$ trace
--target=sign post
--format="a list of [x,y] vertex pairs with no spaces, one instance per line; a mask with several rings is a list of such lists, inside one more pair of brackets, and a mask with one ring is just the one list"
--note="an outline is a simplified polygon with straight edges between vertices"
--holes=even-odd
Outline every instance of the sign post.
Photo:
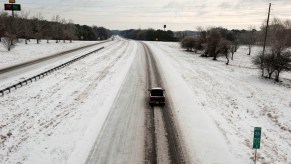
[[254,163],[256,164],[256,160],[257,156],[256,158],[257,153],[257,149],[260,149],[261,133],[261,127],[255,127],[254,130],[253,146],[253,149],[255,149],[255,154]]

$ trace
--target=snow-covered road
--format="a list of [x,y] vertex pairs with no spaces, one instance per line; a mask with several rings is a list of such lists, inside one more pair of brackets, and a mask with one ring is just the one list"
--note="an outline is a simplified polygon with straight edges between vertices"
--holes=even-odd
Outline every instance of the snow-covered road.
[[[223,60],[215,61],[203,58],[180,49],[178,43],[146,42],[148,50],[139,42],[126,40],[118,37],[116,41],[97,53],[91,55],[34,83],[28,85],[0,98],[0,163],[92,163],[144,163],[155,160],[149,158],[153,156],[148,150],[155,150],[158,155],[155,159],[161,163],[171,160],[175,151],[175,143],[183,156],[187,157],[185,162],[192,163],[252,163],[253,153],[252,147],[253,127],[262,126],[262,144],[258,154],[258,163],[291,163],[291,93],[289,87],[259,78],[259,72],[250,64],[251,58],[245,55],[245,49],[241,48],[229,66],[224,65]],[[151,86],[148,80],[153,74],[148,72],[147,65],[153,65],[152,61],[146,59],[146,51],[151,51],[157,68],[149,72],[160,72],[158,78],[151,77],[153,83],[162,85],[166,89],[167,105],[164,109],[170,109],[170,119],[173,119],[174,124],[164,121],[166,113],[160,112],[162,108],[154,108],[155,113],[150,113],[147,101],[147,89]],[[166,145],[170,136],[174,137],[173,146]],[[155,114],[154,127],[160,127],[153,132],[151,120]],[[37,73],[38,69],[30,72],[30,74]],[[12,78],[4,83],[13,82]],[[174,133],[169,132],[174,127]],[[288,72],[285,77],[290,77]],[[172,134],[177,134],[177,139]]]
[[[144,124],[145,102],[145,92],[146,88],[144,63],[142,62],[143,58],[140,45],[135,42],[129,44],[134,44],[136,49],[132,49],[132,46],[124,47],[126,52],[123,53],[134,57],[133,62],[117,95],[111,107],[110,112],[100,133],[96,140],[88,158],[86,163],[143,163],[144,127],[143,129]],[[132,55],[128,52],[134,53]]]
[[[116,163],[117,160],[120,163],[170,163],[171,160],[174,163],[181,163],[186,161],[182,155],[182,145],[179,140],[171,110],[171,106],[167,105],[163,107],[151,107],[148,103],[148,97],[147,89],[158,86],[163,88],[162,80],[159,73],[159,68],[155,61],[154,53],[143,43],[138,43],[138,51],[135,52],[133,63],[113,103],[107,118],[94,144],[86,163]],[[171,101],[170,95],[167,95],[167,101]],[[81,163],[84,161],[79,161],[76,163]]]

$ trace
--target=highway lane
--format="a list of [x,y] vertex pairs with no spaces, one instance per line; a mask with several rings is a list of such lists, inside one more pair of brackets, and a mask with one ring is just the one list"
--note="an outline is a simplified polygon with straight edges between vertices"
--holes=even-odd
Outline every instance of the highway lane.
[[[186,152],[183,141],[179,135],[179,131],[173,110],[173,104],[172,106],[173,101],[170,96],[166,91],[166,102],[165,106],[156,106],[149,110],[153,116],[154,128],[155,133],[153,134],[155,139],[155,150],[156,154],[155,155],[156,159],[150,163],[187,163],[189,162],[187,158]],[[166,88],[164,83],[164,79],[157,63],[155,59],[155,53],[143,42],[143,46],[146,52],[147,61],[148,69],[148,88],[159,87]]]
[[[112,106],[109,114],[98,137],[97,137],[86,162],[87,164],[96,163],[187,163],[186,156],[184,153],[183,142],[179,139],[178,130],[172,112],[172,107],[170,104],[163,107],[151,107],[148,103],[148,96],[147,89],[152,87],[163,86],[162,78],[153,54],[146,44],[139,42],[138,47],[134,61]],[[170,96],[167,96],[167,102],[172,103]]]
[[127,74],[122,86],[119,91],[117,96],[111,108],[106,120],[100,133],[96,140],[88,157],[86,163],[90,164],[101,163],[143,163],[143,156],[144,152],[143,148],[144,144],[144,115],[146,108],[146,100],[145,102],[146,92],[145,94],[146,87],[145,83],[146,83],[144,75],[145,71],[141,65],[144,64],[142,55],[140,49],[139,49],[131,66],[130,70]]

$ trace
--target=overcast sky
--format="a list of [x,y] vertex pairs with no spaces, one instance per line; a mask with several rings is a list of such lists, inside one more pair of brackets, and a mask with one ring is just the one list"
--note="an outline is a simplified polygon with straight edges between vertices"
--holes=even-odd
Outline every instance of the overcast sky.
[[[57,14],[66,19],[72,19],[74,23],[92,25],[103,26],[110,29],[118,29],[122,30],[131,28],[135,29],[139,28],[144,29],[149,28],[162,29],[164,24],[167,24],[167,29],[175,31],[182,30],[194,30],[199,26],[205,27],[212,26],[221,26],[230,29],[247,29],[250,24],[259,28],[263,20],[267,18],[268,3],[272,2],[271,18],[276,17],[284,19],[291,19],[291,0],[16,0],[16,3],[22,4],[22,9],[26,11],[30,11],[30,15],[34,15],[38,12],[41,12],[46,19],[50,20],[52,16]],[[3,4],[8,2],[8,0],[1,0],[0,9],[3,10]]]

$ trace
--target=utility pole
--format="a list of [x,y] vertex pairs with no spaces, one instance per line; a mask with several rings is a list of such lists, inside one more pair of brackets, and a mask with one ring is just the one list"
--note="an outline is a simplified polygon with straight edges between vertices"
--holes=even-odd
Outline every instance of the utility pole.
[[263,69],[264,62],[263,64],[264,60],[265,50],[267,37],[269,24],[270,11],[271,7],[271,3],[269,3],[269,9],[268,13],[267,24],[265,32],[264,43],[263,48],[262,59],[261,63],[262,61],[262,66],[261,64],[262,68],[262,76],[264,76],[264,67]]

